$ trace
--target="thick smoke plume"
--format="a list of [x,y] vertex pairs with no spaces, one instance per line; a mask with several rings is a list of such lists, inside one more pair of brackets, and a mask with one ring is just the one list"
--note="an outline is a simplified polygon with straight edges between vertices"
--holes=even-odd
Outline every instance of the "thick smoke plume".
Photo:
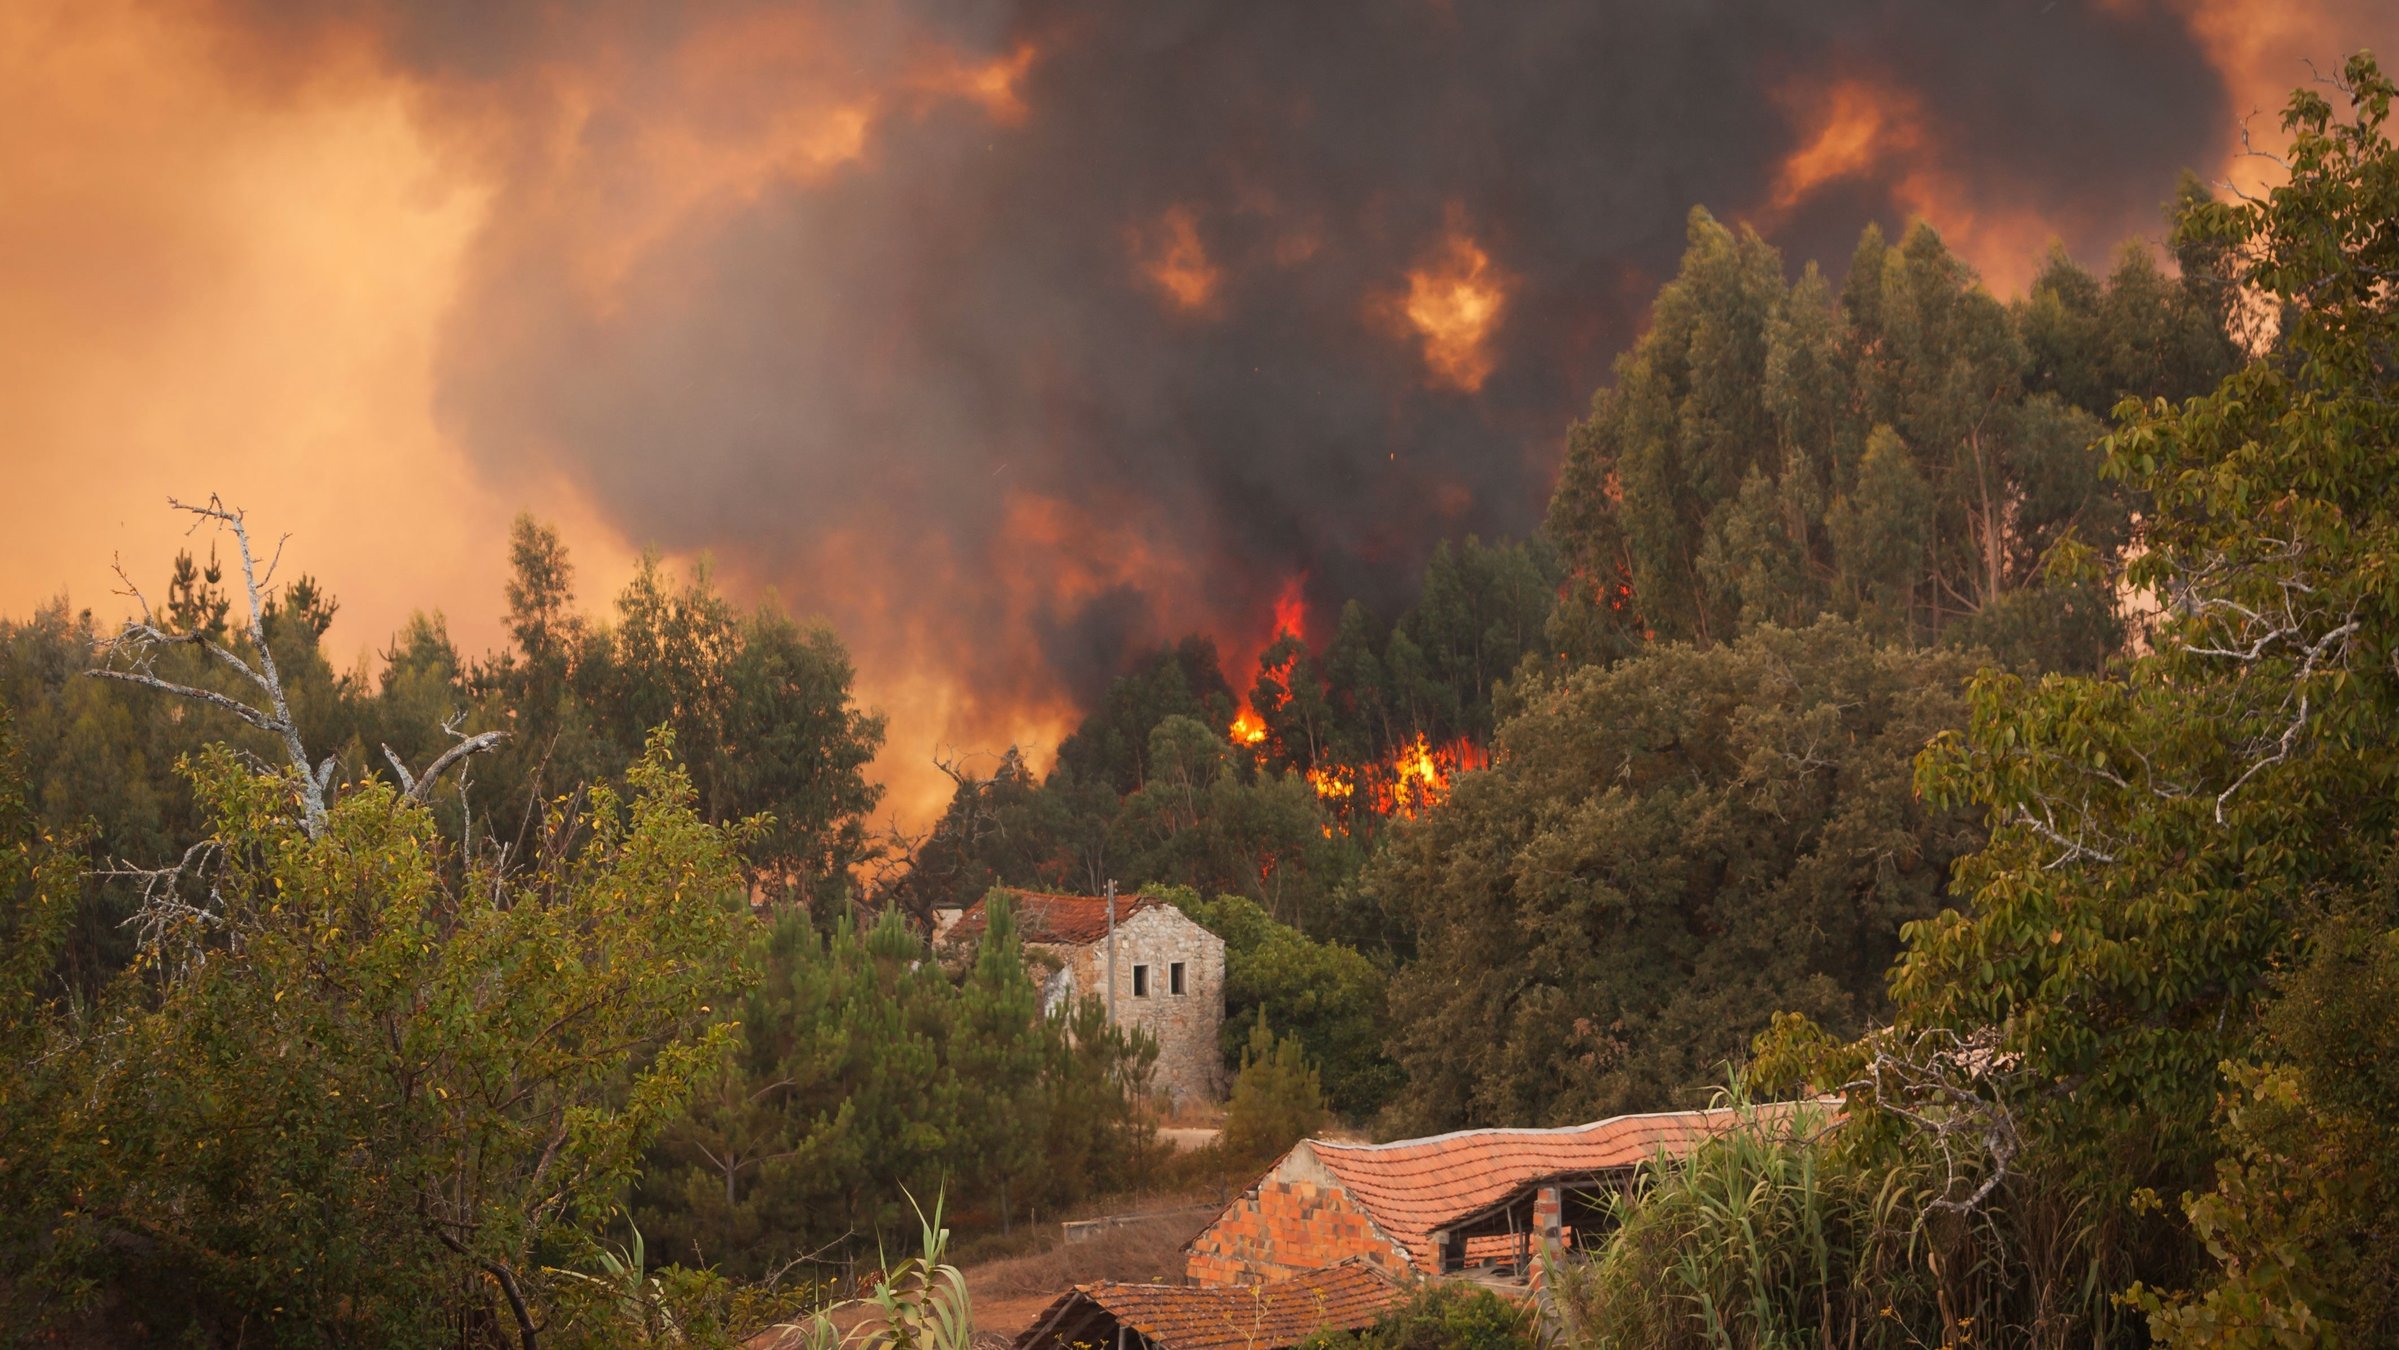
[[417,83],[421,115],[488,183],[489,209],[436,358],[441,425],[502,484],[564,474],[637,541],[714,557],[729,576],[838,626],[917,759],[936,735],[995,740],[1055,722],[1141,648],[1196,628],[1253,650],[1273,595],[1300,575],[1315,606],[1353,595],[1395,602],[1437,538],[1522,534],[1536,525],[1565,429],[1638,325],[1695,204],[1765,229],[1792,256],[1843,260],[1862,223],[1926,213],[2001,286],[2020,281],[2051,237],[2093,262],[2129,233],[2153,233],[2178,170],[2218,168],[2239,116],[2217,56],[2226,6],[2047,0],[1963,5],[1873,0],[1808,3],[1124,3],[299,6],[261,3],[223,14],[230,55],[268,80],[299,81],[324,51],[366,49]]

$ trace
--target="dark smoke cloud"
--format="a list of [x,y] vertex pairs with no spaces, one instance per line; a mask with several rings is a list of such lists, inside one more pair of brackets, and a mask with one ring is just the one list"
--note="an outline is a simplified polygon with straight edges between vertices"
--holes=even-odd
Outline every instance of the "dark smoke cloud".
[[[999,700],[1094,688],[1135,648],[1194,624],[1245,633],[1285,577],[1304,571],[1318,606],[1355,594],[1394,603],[1437,537],[1523,534],[1536,524],[1562,438],[1680,252],[1687,209],[1752,214],[1802,134],[1778,90],[1835,72],[1914,92],[1925,138],[1995,207],[2039,213],[2085,258],[2156,222],[2179,168],[2208,166],[2231,120],[2219,76],[2181,22],[2157,8],[2079,3],[1735,3],[1027,2],[811,7],[823,67],[888,84],[927,48],[991,60],[1030,46],[1013,125],[972,100],[925,99],[877,118],[857,162],[769,180],[676,219],[597,302],[576,267],[610,212],[609,164],[690,92],[660,74],[672,52],[711,25],[758,18],[757,10],[405,4],[385,12],[274,7],[276,25],[382,24],[387,55],[423,73],[437,100],[513,129],[483,135],[501,175],[493,222],[448,335],[441,377],[444,423],[497,475],[563,465],[639,540],[716,555],[730,570],[829,616],[866,655],[947,665]],[[1375,314],[1456,221],[1514,281],[1488,380],[1471,395],[1433,384],[1417,343]],[[1175,208],[1186,210],[1220,279],[1206,315],[1175,313],[1133,264],[1134,239]],[[1787,255],[1844,260],[1867,211],[1890,217],[1890,202],[1850,183],[1781,223]],[[576,133],[577,167],[559,167],[557,71],[583,71],[598,108]],[[1067,504],[1062,531],[1026,531],[1007,503],[1025,495]],[[755,87],[727,87],[727,124],[757,115]]]

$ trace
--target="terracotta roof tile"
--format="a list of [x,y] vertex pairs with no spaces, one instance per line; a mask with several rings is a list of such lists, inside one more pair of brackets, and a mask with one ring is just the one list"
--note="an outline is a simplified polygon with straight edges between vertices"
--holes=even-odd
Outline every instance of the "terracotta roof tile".
[[[1063,945],[1085,945],[1102,940],[1109,928],[1106,897],[1057,894],[1009,890],[1023,942]],[[980,937],[986,925],[985,900],[976,900],[947,931],[946,941],[964,941]],[[1118,896],[1114,920],[1120,925],[1137,912],[1169,906],[1153,896]]]
[[[1730,1109],[1623,1116],[1584,1125],[1551,1129],[1480,1129],[1377,1145],[1312,1140],[1302,1143],[1389,1237],[1404,1246],[1421,1269],[1437,1269],[1432,1232],[1458,1219],[1480,1212],[1541,1180],[1628,1168],[1660,1153],[1680,1157],[1705,1139],[1736,1126],[1743,1114]],[[1754,1107],[1752,1115],[1775,1119],[1788,1116],[1800,1103]]]
[[1407,1293],[1389,1277],[1360,1262],[1354,1261],[1265,1285],[1186,1286],[1105,1282],[1078,1286],[1048,1307],[1016,1341],[1017,1350],[1049,1350],[1076,1329],[1077,1315],[1102,1310],[1164,1350],[1281,1350],[1326,1329],[1359,1329],[1373,1324],[1388,1310],[1406,1300]]

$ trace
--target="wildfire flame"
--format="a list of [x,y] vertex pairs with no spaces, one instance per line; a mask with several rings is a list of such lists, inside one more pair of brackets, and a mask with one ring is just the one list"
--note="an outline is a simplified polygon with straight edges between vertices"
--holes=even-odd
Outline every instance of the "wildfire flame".
[[[1286,637],[1304,642],[1306,626],[1305,572],[1288,578],[1273,604],[1273,626],[1265,646]],[[1237,746],[1260,747],[1267,740],[1268,732],[1263,720],[1252,707],[1245,692],[1238,712],[1228,730],[1229,737]],[[1234,670],[1248,669],[1257,665],[1254,659],[1235,664]],[[1277,670],[1280,678],[1289,679],[1289,662]]]
[[1448,800],[1458,773],[1483,767],[1488,759],[1480,747],[1463,738],[1435,747],[1420,732],[1412,741],[1398,748],[1384,764],[1376,766],[1368,773],[1374,809],[1382,816],[1416,817]]
[[1304,642],[1306,634],[1306,602],[1304,590],[1307,575],[1301,574],[1288,580],[1274,603],[1273,610],[1274,633],[1277,638],[1287,636]]

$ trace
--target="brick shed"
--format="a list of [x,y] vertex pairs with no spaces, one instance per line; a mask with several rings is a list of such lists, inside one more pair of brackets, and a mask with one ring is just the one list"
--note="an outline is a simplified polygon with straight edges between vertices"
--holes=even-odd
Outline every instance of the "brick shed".
[[[1149,1032],[1159,1048],[1153,1083],[1179,1101],[1221,1100],[1224,1087],[1220,1034],[1224,1015],[1224,947],[1223,940],[1165,901],[1146,896],[1117,896],[1111,922],[1108,898],[1011,890],[999,891],[1010,899],[1027,953],[1049,969],[1042,979],[1045,1009],[1088,995],[1103,1001],[1117,1026]],[[962,944],[976,940],[985,929],[985,898],[942,927],[939,940]]]
[[1016,1350],[1282,1350],[1320,1331],[1365,1329],[1407,1298],[1404,1289],[1384,1273],[1363,1262],[1351,1262],[1270,1284],[1246,1287],[1111,1283],[1079,1285],[1046,1308],[1015,1341]]
[[1788,1119],[1803,1104],[1787,1103],[1741,1111],[1726,1109],[1632,1115],[1558,1129],[1477,1129],[1380,1145],[1307,1140],[1296,1145],[1188,1245],[1187,1276],[1196,1283],[1219,1285],[1278,1281],[1348,1261],[1364,1261],[1401,1279],[1461,1273],[1471,1269],[1522,1280],[1539,1242],[1587,1242],[1606,1224],[1605,1194],[1626,1184],[1641,1163],[1655,1156],[1681,1156],[1712,1136],[1751,1121]]

